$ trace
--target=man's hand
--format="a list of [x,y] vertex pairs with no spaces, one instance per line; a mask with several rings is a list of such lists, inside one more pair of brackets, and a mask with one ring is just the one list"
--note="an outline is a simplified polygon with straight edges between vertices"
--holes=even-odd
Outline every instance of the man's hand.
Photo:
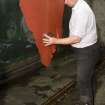
[[43,42],[45,45],[46,46],[53,45],[51,44],[56,44],[57,39],[53,37],[48,36],[47,34],[43,34]]
[[54,37],[52,37],[46,34],[44,34],[43,37],[43,44],[44,42],[45,46],[48,46],[54,44],[59,44],[68,45],[78,43],[81,41],[81,38],[77,36],[73,35],[66,38],[58,38],[58,39]]

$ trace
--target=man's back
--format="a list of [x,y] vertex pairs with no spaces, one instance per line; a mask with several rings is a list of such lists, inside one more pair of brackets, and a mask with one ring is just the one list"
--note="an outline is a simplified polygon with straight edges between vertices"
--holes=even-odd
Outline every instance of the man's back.
[[96,25],[95,17],[93,12],[89,6],[86,2],[82,0],[78,0],[78,1],[74,7],[72,9],[72,14],[71,19],[69,25],[70,31],[70,35],[76,35],[80,37],[81,39],[80,43],[73,44],[72,46],[77,48],[81,48],[89,46],[97,42],[97,38]]

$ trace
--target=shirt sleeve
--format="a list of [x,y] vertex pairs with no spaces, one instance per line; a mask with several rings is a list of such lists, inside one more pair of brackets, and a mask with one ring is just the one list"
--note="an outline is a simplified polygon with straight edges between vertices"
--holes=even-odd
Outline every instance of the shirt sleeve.
[[70,35],[80,36],[78,37],[83,38],[86,34],[87,27],[88,21],[88,17],[89,15],[85,12],[87,11],[81,11],[79,12],[79,11],[74,14],[73,15],[71,18],[69,25],[70,31]]

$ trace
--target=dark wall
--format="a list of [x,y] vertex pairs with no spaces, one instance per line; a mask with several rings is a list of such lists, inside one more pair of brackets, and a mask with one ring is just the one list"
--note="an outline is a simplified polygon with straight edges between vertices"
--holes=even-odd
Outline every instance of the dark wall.
[[[33,55],[34,51],[36,51],[34,47],[35,47],[32,42],[31,44],[27,39],[26,35],[22,30],[21,24],[22,18],[22,14],[19,7],[19,1],[17,0],[0,0],[0,64],[1,62],[6,64],[11,63],[16,61],[14,60],[20,59],[21,61],[21,58],[25,58],[25,57]],[[30,32],[29,34],[31,35]]]
[[19,23],[19,20],[21,15],[18,4],[18,0],[0,0],[0,24],[1,22],[0,27],[0,39],[4,38],[4,40],[7,36],[8,30],[11,28],[13,28],[11,31],[16,31],[20,28],[15,29],[13,29],[17,27],[16,26],[18,27]]

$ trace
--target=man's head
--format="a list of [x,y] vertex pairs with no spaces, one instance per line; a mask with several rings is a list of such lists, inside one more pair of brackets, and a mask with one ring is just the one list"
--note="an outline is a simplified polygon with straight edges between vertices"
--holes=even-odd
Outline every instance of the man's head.
[[73,7],[76,3],[78,0],[65,0],[65,4],[69,6],[69,7]]

